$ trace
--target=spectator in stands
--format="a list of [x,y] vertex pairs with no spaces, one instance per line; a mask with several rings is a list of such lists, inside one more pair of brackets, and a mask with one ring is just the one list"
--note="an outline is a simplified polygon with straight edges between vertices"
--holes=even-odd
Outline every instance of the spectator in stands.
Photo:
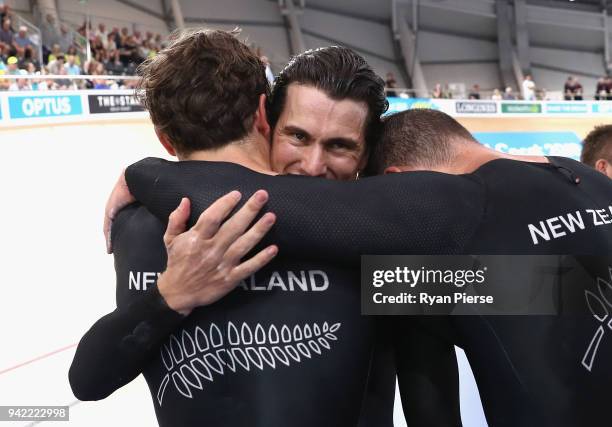
[[265,66],[265,74],[270,86],[274,83],[274,74],[271,68],[269,59],[267,56],[263,55],[259,57],[261,58],[260,59]]
[[[0,5],[0,22],[2,22],[6,19],[10,19],[12,17],[12,13],[8,4],[4,3],[3,5]],[[11,27],[11,32],[15,32],[14,31]]]
[[581,158],[582,162],[594,168],[598,171],[612,178],[612,125],[608,124],[595,127],[587,136],[583,143]]
[[[12,80],[14,81],[10,84],[9,89],[9,91],[27,91],[32,90],[32,88],[30,84],[28,79],[19,78],[19,79]],[[17,74],[22,75],[27,75],[27,71],[22,69],[23,70],[18,70]]]
[[432,98],[446,98],[446,94],[444,92],[441,84],[440,83],[436,83],[432,92]]
[[387,97],[397,97],[398,95],[397,91],[393,90],[391,90],[397,88],[397,82],[395,77],[393,73],[391,72],[387,72],[385,80],[385,84],[386,92]]
[[603,77],[598,80],[595,93],[595,100],[612,100],[612,79],[611,75],[606,77]]
[[[101,35],[95,35],[90,42],[90,48],[94,56],[96,52],[100,50],[106,49],[104,40],[103,39]],[[104,38],[107,40],[107,37]]]
[[13,33],[11,29],[11,20],[7,18],[2,21],[2,25],[0,31],[0,41],[5,47],[9,49],[13,49],[14,43],[14,38]]
[[70,32],[68,28],[65,24],[60,24],[60,34],[58,40],[60,47],[61,52],[67,52],[69,48],[73,45],[74,42],[72,33]]
[[116,37],[116,33],[112,32],[111,32],[107,35],[107,39],[105,48],[110,52],[116,51],[117,50]]
[[29,37],[28,38],[27,30],[28,30],[26,26],[20,26],[19,29],[18,33],[14,38],[13,43],[16,48],[20,47],[27,48],[25,47],[30,46],[33,44]]
[[11,75],[15,75],[19,74],[18,60],[16,56],[12,56],[7,59],[7,67],[8,71],[7,74]]
[[27,64],[26,51],[25,47],[17,46],[15,49],[15,55],[13,55],[17,58],[18,62],[18,68],[21,69],[25,69]]
[[141,32],[138,30],[134,30],[134,32],[132,36],[135,43],[140,45],[143,41]]
[[126,67],[133,66],[141,63],[144,59],[139,56],[138,51],[138,46],[132,36],[128,36],[123,43],[123,47],[120,49],[120,53],[119,55],[121,63]]
[[605,77],[602,77],[598,79],[596,86],[595,93],[595,97],[594,95],[595,100],[603,100],[607,97],[606,90],[606,84]]
[[118,48],[122,48],[125,44],[126,43],[129,36],[129,31],[127,27],[123,27],[120,32],[119,35],[119,37]]
[[48,54],[52,49],[53,45],[57,44],[59,35],[54,16],[51,14],[47,14],[44,21],[41,25],[41,29],[43,49],[43,58],[46,58]]
[[65,58],[63,54],[59,54],[55,60],[50,62],[47,66],[49,73],[53,75],[57,75],[62,74],[60,70],[63,70],[65,65]]
[[[55,81],[55,89],[64,90],[70,89],[74,90],[78,89],[76,82],[74,79],[58,79],[56,80]],[[58,74],[61,75],[67,75],[67,71],[65,67],[61,67],[63,68],[60,68]]]
[[62,52],[59,44],[55,43],[52,47],[50,52],[48,56],[48,62],[46,63],[50,63],[56,60],[58,56],[62,55],[63,56],[64,56],[64,52]]
[[503,100],[516,100],[516,96],[513,91],[512,87],[508,86],[507,86],[504,91],[503,95],[502,96]]
[[[9,89],[10,84],[9,80],[0,78],[0,91],[4,91]],[[0,69],[0,76],[7,74],[7,71],[5,70]]]
[[480,87],[478,84],[474,84],[472,88],[472,89],[468,95],[468,99],[476,100],[480,100],[481,99],[480,92]]
[[109,32],[107,31],[106,26],[105,24],[101,22],[91,36],[95,39],[96,38],[100,38],[100,39],[104,44],[108,38],[108,36]]
[[[86,61],[83,70],[83,74],[88,75],[95,75],[97,66],[100,64],[96,59],[92,59],[91,61]],[[93,89],[94,87],[94,80],[92,79],[87,79],[89,80],[85,80],[85,88],[89,89]]]
[[492,93],[491,98],[492,100],[499,101],[503,99],[502,96],[501,91],[497,88],[495,88]]
[[71,75],[80,75],[81,71],[80,67],[76,64],[76,60],[75,55],[69,54],[66,57],[67,62],[64,66],[65,70],[66,70],[66,74]]
[[138,56],[143,59],[147,59],[148,58],[156,55],[156,52],[152,47],[149,41],[147,40],[143,40],[141,46],[139,47]]
[[[48,90],[48,85],[46,80],[41,78],[42,79],[32,79],[31,78],[30,83],[32,90],[38,90],[42,91],[44,90]],[[41,72],[34,69],[34,64],[29,62],[27,72],[31,75],[41,75]]]
[[522,95],[524,100],[532,101],[536,99],[536,86],[533,80],[531,75],[527,74],[524,78],[522,85]]
[[68,55],[70,55],[74,56],[76,65],[80,67],[81,67],[81,60],[78,54],[78,53],[77,49],[75,45],[73,45],[68,48],[68,49],[65,56],[67,59]]
[[93,34],[92,27],[92,22],[90,19],[89,24],[86,19],[81,26],[76,30],[78,34],[79,34],[83,37],[87,38],[88,33],[89,35]]
[[27,69],[28,64],[32,63],[37,71],[38,69],[39,71],[41,65],[38,60],[35,54],[34,50],[32,46],[29,46],[24,49],[24,59],[23,64],[24,65],[19,68],[26,69]]
[[[111,88],[108,81],[104,79],[94,79],[93,81],[94,87],[92,88],[97,89],[109,89]],[[102,75],[106,74],[104,67],[101,63],[96,63],[93,75]]]
[[564,100],[583,100],[583,86],[579,83],[578,79],[572,76],[569,76],[564,85]]

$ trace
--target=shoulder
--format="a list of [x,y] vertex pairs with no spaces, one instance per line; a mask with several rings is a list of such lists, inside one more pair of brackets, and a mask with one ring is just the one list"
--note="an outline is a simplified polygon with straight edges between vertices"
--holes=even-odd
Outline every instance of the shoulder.
[[111,237],[115,254],[118,255],[125,250],[131,250],[137,248],[152,248],[156,246],[163,245],[163,236],[165,232],[165,225],[151,213],[144,206],[139,203],[134,203],[121,210],[117,215],[113,223],[111,231]]
[[158,276],[166,268],[167,256],[163,238],[166,227],[143,206],[139,204],[133,204],[120,211],[115,220],[111,231],[113,246],[114,263],[116,275],[116,295],[118,307],[122,307],[148,288],[155,285]]

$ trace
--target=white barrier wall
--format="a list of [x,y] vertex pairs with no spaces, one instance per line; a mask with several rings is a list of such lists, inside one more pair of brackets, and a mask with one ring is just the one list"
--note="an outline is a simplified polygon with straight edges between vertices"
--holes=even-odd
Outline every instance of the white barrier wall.
[[[46,91],[0,92],[0,126],[13,126],[49,123],[50,118],[55,122],[71,122],[109,118],[137,118],[147,117],[147,113],[135,98],[133,90],[83,90],[81,91]],[[612,120],[612,102],[608,101],[511,101],[434,99],[412,98],[388,98],[390,104],[389,113],[418,108],[428,108],[442,111],[454,117],[478,117],[482,118],[501,117],[509,118],[516,117],[549,117],[558,118],[563,117],[586,118],[598,117],[608,121]]]
[[71,123],[90,120],[132,118],[140,118],[145,117],[149,115],[137,101],[132,90],[113,91],[105,90],[92,90],[90,91],[52,91],[4,92],[0,93],[0,127],[40,124],[59,123]]

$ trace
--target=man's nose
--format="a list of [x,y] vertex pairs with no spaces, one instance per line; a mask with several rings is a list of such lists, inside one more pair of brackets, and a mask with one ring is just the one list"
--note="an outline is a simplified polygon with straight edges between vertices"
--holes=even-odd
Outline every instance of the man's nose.
[[301,163],[302,171],[304,175],[315,176],[325,176],[327,172],[326,157],[324,150],[316,143],[312,148],[305,153],[305,157],[303,158]]

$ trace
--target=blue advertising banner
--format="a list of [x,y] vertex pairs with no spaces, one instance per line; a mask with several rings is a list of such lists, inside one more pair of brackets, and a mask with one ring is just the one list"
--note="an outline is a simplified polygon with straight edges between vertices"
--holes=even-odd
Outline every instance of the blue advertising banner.
[[594,103],[592,106],[592,111],[593,113],[612,114],[612,102],[607,101],[603,101],[603,102]]
[[424,98],[408,98],[392,97],[388,97],[389,108],[386,114],[419,108],[424,109],[428,109],[441,110],[440,106],[435,103],[430,99]]
[[42,118],[48,117],[71,116],[84,114],[83,113],[80,95],[35,95],[31,96],[9,96],[9,114],[11,119]]
[[574,102],[570,103],[546,103],[546,113],[555,113],[578,114],[584,114],[589,113],[589,104],[585,103]]
[[500,152],[511,154],[524,155],[535,155],[546,156],[551,155],[568,157],[579,161],[582,146],[581,139],[573,132],[553,132],[478,132],[474,133],[474,137],[481,143]]

